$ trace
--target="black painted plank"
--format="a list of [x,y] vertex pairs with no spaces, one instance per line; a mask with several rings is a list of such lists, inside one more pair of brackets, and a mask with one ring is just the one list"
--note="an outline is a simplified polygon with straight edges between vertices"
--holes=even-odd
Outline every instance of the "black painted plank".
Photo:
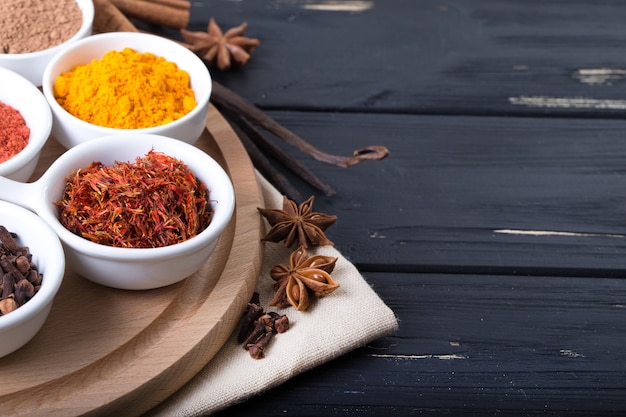
[[571,114],[593,116],[622,117],[625,108],[626,40],[623,23],[626,19],[626,3],[617,1],[553,0],[455,0],[443,2],[432,0],[343,1],[334,3],[367,5],[361,12],[328,11],[328,2],[319,0],[195,0],[190,27],[202,30],[211,15],[226,28],[248,20],[248,35],[260,38],[262,43],[245,68],[225,73],[214,72],[215,78],[264,108],[423,113],[434,114],[489,114],[546,115]]
[[626,411],[626,351],[623,347],[626,330],[626,281],[617,279],[589,278],[564,278],[419,274],[367,273],[366,278],[398,316],[401,325],[397,333],[290,380],[287,384],[217,414],[221,417],[240,415],[270,416],[289,415],[309,416],[330,415],[512,415],[623,415]]
[[[626,269],[626,215],[624,201],[626,196],[625,139],[626,122],[614,120],[591,120],[508,118],[272,112],[276,119],[325,151],[345,155],[365,145],[380,144],[390,148],[390,157],[381,161],[370,161],[345,169],[320,163],[297,151],[293,153],[339,191],[335,197],[317,196],[314,209],[339,216],[339,220],[327,233],[346,256],[364,270],[441,271],[484,273],[571,275],[587,274],[624,276]],[[313,192],[309,187],[299,185],[304,197]]]

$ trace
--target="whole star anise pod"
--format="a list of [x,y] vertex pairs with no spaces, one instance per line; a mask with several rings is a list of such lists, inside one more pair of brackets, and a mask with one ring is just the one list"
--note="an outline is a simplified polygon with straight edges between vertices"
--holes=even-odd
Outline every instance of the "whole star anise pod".
[[301,246],[290,255],[289,266],[281,264],[274,266],[270,272],[272,279],[276,281],[274,285],[276,293],[268,305],[280,307],[294,306],[299,312],[307,309],[310,303],[310,294],[319,297],[327,296],[340,287],[332,278],[330,274],[334,268],[337,258],[328,256],[318,255],[309,257],[305,248]]
[[283,196],[283,210],[258,208],[259,212],[266,218],[272,228],[262,240],[266,241],[279,242],[283,240],[286,247],[291,247],[297,242],[306,249],[310,246],[333,245],[333,242],[326,237],[324,231],[337,220],[337,216],[312,211],[314,196],[312,196],[297,207],[295,202],[285,196]]
[[221,70],[225,70],[231,67],[233,61],[240,65],[245,65],[250,58],[250,54],[260,43],[259,39],[245,37],[244,33],[247,27],[245,22],[238,26],[232,28],[223,33],[213,18],[210,18],[207,32],[197,31],[189,31],[185,29],[181,29],[181,34],[184,40],[190,44],[190,49],[212,66],[216,66]]

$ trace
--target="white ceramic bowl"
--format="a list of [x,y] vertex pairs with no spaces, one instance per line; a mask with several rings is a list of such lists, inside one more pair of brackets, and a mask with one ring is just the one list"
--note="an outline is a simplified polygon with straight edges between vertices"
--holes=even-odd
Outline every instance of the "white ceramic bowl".
[[[60,143],[67,148],[107,135],[126,133],[156,134],[173,138],[192,144],[196,142],[205,127],[212,85],[210,74],[205,64],[196,55],[180,44],[160,36],[142,33],[116,32],[94,35],[65,48],[53,58],[44,72],[42,88],[53,114],[53,134]],[[162,125],[148,128],[128,129],[109,128],[92,124],[82,120],[63,109],[54,97],[53,86],[56,79],[60,74],[70,71],[77,65],[89,63],[94,59],[100,59],[108,52],[114,50],[119,51],[127,47],[141,53],[149,52],[175,63],[179,68],[188,72],[197,103],[196,107],[184,116],[172,122]]]
[[52,117],[50,109],[42,93],[30,82],[25,78],[14,72],[0,67],[0,101],[18,110],[30,129],[29,143],[22,151],[6,161],[0,163],[0,175],[18,181],[27,181],[33,173],[39,160],[42,149],[50,135],[52,124]]
[[[79,274],[93,281],[107,286],[124,289],[147,289],[165,286],[181,280],[198,271],[208,258],[215,247],[220,235],[231,219],[235,204],[233,187],[229,177],[216,161],[198,148],[171,138],[154,135],[129,133],[98,138],[72,148],[59,157],[37,181],[30,183],[21,183],[0,178],[0,198],[17,203],[33,210],[54,229],[64,245],[68,265]],[[174,245],[156,248],[123,248],[101,245],[73,234],[60,223],[55,203],[61,199],[68,175],[78,169],[86,167],[94,161],[99,161],[106,165],[119,161],[134,162],[135,158],[144,156],[152,149],[179,159],[186,164],[199,180],[206,184],[214,213],[211,223],[206,229],[191,239]]]
[[14,71],[20,74],[37,86],[42,86],[42,77],[45,69],[51,58],[63,48],[71,44],[76,41],[91,35],[94,16],[94,6],[92,0],[76,0],[78,6],[81,10],[83,19],[82,24],[78,32],[64,43],[48,49],[29,53],[17,54],[0,54],[0,66]]
[[47,318],[63,279],[65,270],[65,260],[62,246],[55,232],[41,219],[29,210],[8,202],[0,201],[0,224],[12,232],[17,234],[17,242],[22,246],[28,247],[39,272],[43,275],[41,288],[30,300],[10,313],[0,316],[0,358],[15,351],[32,339],[41,328]]

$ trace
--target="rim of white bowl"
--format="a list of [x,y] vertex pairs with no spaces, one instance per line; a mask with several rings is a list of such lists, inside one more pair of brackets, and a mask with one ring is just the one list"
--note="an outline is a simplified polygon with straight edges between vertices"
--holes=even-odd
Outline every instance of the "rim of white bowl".
[[[30,126],[23,109],[18,109],[25,120],[27,125],[31,130],[31,135],[28,143],[24,149],[9,159],[0,163],[0,171],[8,175],[17,171],[34,158],[36,154],[40,152],[50,135],[52,127],[52,115],[51,110],[46,99],[40,90],[23,76],[11,70],[0,67],[0,76],[4,83],[18,84],[19,89],[27,90],[36,101],[30,105],[29,111],[37,111],[38,125],[41,127],[42,135],[38,137],[32,137],[32,126]],[[1,97],[0,101],[5,102]]]
[[[159,135],[148,134],[126,133],[126,134],[103,136],[75,146],[60,156],[42,176],[37,182],[45,187],[46,183],[63,180],[68,174],[66,164],[82,155],[97,155],[98,149],[121,147],[130,140],[135,141],[142,141],[146,152],[151,148],[177,158],[187,165],[194,174],[206,184],[209,191],[209,199],[215,211],[211,221],[207,228],[195,236],[185,241],[172,245],[154,248],[122,248],[98,244],[73,233],[63,226],[54,211],[45,207],[37,213],[55,230],[61,241],[76,251],[89,256],[102,259],[117,259],[124,261],[176,258],[183,252],[192,252],[205,246],[207,242],[218,238],[231,220],[235,205],[235,195],[233,185],[226,171],[209,155],[197,147],[173,138]],[[221,184],[219,192],[210,183]],[[209,177],[211,181],[206,181],[202,177]],[[131,158],[140,157],[145,155],[136,155]],[[210,171],[210,175],[203,174]]]
[[[80,126],[87,127],[104,135],[109,135],[133,132],[144,134],[157,134],[164,127],[175,127],[181,124],[187,123],[189,119],[193,118],[200,112],[204,112],[205,105],[209,103],[212,90],[212,78],[208,69],[202,60],[193,52],[172,40],[153,34],[137,32],[109,32],[96,34],[77,41],[65,47],[63,51],[53,57],[45,68],[42,79],[42,89],[50,107],[57,113],[62,113],[73,120]],[[109,39],[130,39],[150,39],[152,44],[157,46],[150,52],[160,57],[157,45],[168,45],[180,51],[180,53],[187,56],[193,64],[199,68],[206,77],[205,81],[189,78],[195,95],[198,94],[193,84],[206,82],[206,91],[200,97],[195,96],[196,106],[190,111],[178,119],[162,125],[133,129],[111,128],[90,123],[73,115],[61,106],[54,97],[53,86],[54,82],[52,70],[68,53],[95,43],[105,42]],[[180,64],[176,63],[179,68]]]
[[[44,240],[47,244],[45,253],[33,253],[33,256],[39,259],[46,259],[46,262],[37,262],[38,268],[43,275],[41,288],[29,301],[9,314],[0,316],[0,332],[20,324],[25,320],[39,313],[52,302],[63,281],[65,268],[65,257],[62,245],[57,235],[53,229],[34,213],[18,205],[0,200],[0,210],[4,209],[10,211],[12,217],[38,225],[38,239]],[[5,226],[12,233],[10,226]],[[52,262],[53,258],[58,261]]]
[[2,59],[9,61],[16,61],[34,58],[51,53],[51,52],[55,54],[77,39],[83,38],[91,33],[92,29],[95,12],[95,8],[92,0],[75,0],[82,14],[82,24],[78,31],[70,38],[61,44],[53,46],[53,47],[37,51],[17,54],[2,54]]

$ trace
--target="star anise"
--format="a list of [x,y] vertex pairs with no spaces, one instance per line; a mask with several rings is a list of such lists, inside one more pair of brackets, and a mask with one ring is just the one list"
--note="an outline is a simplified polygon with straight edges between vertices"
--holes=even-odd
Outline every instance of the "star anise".
[[268,305],[280,307],[294,306],[299,312],[308,309],[311,294],[318,297],[324,297],[335,291],[340,286],[332,278],[330,274],[334,268],[337,258],[328,256],[318,255],[309,257],[305,247],[301,246],[290,255],[289,266],[281,264],[274,266],[270,272],[272,279],[276,281],[274,285],[276,293]]
[[279,242],[283,240],[286,247],[291,247],[297,242],[306,249],[310,246],[333,245],[333,243],[325,236],[324,231],[337,220],[337,216],[312,211],[314,196],[305,201],[298,207],[295,202],[284,196],[283,199],[283,210],[258,208],[259,212],[266,218],[272,228],[262,240],[266,241]]
[[197,54],[210,65],[216,66],[221,70],[225,70],[231,67],[233,61],[240,65],[245,65],[250,58],[250,54],[260,43],[259,39],[245,37],[244,33],[247,27],[247,23],[245,22],[238,26],[232,28],[223,33],[213,18],[211,18],[206,32],[200,31],[189,31],[185,29],[181,29],[181,34],[184,40],[190,44],[190,49]]

